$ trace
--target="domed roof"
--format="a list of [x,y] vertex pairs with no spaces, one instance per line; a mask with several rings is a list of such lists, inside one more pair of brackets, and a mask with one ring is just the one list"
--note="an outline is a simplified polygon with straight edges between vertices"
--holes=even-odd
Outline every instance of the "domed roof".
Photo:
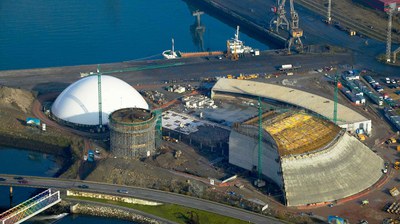
[[[98,83],[98,76],[94,75],[82,79],[68,86],[57,98],[52,107],[52,114],[58,118],[68,122],[86,125],[98,125],[99,123]],[[137,108],[149,109],[148,105],[142,96],[131,86],[125,82],[115,77],[103,75],[101,79],[102,115],[102,124],[108,124],[108,115],[119,109],[132,107]]]

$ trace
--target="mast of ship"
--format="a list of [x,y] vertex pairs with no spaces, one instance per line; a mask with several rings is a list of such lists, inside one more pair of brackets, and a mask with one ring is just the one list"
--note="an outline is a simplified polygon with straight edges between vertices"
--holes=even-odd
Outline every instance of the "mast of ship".
[[239,26],[237,26],[237,28],[235,36],[235,42],[238,42],[239,40]]
[[172,38],[172,50],[171,54],[174,55],[174,38]]

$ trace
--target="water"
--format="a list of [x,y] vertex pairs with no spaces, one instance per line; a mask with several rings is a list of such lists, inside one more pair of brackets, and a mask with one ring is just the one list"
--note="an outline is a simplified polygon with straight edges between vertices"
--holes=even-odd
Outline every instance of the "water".
[[[0,173],[4,174],[27,175],[47,177],[54,176],[61,167],[54,156],[43,153],[35,152],[7,147],[0,147]],[[56,222],[59,224],[68,224],[72,223],[77,224],[88,224],[103,223],[120,224],[133,223],[121,220],[87,216],[75,215],[69,215]],[[38,189],[18,187],[14,187],[13,190],[14,195],[13,200],[13,206],[14,206],[26,200],[35,193],[38,193]],[[2,210],[8,209],[10,205],[9,196],[9,187],[0,186],[0,214]],[[24,223],[46,224],[53,220],[44,221],[26,222]]]
[[[171,48],[171,38],[175,38],[175,49],[187,52],[202,50],[197,40],[192,37],[191,26],[195,24],[195,18],[191,15],[194,8],[190,8],[186,3],[180,0],[140,0],[136,1],[126,0],[71,0],[67,1],[55,0],[1,0],[0,5],[0,70],[59,66],[113,62],[147,58],[161,58],[161,51]],[[204,13],[201,18],[201,22],[206,28],[203,38],[204,50],[226,50],[226,39],[232,38],[236,28],[227,25]],[[240,38],[247,45],[263,50],[269,47],[241,33]]]
[[[69,223],[78,224],[98,224],[102,223],[113,224],[133,224],[137,222],[131,222],[123,220],[113,219],[100,217],[96,217],[79,215],[69,215],[65,217],[57,221],[56,220],[56,224],[71,224]],[[27,224],[49,224],[54,222],[54,220],[50,220],[48,221],[24,222]]]
[[[60,169],[60,165],[55,161],[55,157],[47,154],[23,150],[19,150],[14,148],[4,147],[0,147],[0,173],[5,174],[25,175],[40,176],[46,176],[44,177],[52,176]],[[24,188],[14,187],[14,192],[13,205],[17,204],[29,198],[30,195],[35,192],[36,189],[28,188]],[[9,187],[0,186],[0,208],[9,208]]]

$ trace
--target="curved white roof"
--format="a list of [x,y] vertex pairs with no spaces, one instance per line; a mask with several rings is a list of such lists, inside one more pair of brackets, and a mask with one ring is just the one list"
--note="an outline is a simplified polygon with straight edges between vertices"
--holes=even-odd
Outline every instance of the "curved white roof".
[[[62,120],[74,123],[88,125],[99,125],[99,121],[98,86],[98,76],[94,75],[82,79],[68,86],[57,98],[51,108],[53,115]],[[108,124],[108,115],[115,111],[122,108],[134,107],[138,108],[149,109],[148,105],[142,96],[131,86],[125,82],[115,77],[103,75],[101,78],[102,114],[102,124]]]

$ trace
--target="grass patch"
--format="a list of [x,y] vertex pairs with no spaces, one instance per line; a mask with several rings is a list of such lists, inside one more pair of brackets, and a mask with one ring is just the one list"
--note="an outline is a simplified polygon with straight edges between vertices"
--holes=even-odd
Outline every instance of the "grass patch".
[[191,223],[191,221],[198,221],[193,223],[204,223],[227,224],[242,224],[249,223],[244,221],[237,219],[201,210],[185,207],[179,205],[173,204],[165,204],[157,206],[152,206],[133,204],[102,199],[93,198],[85,197],[72,196],[68,196],[68,198],[99,202],[104,203],[117,205],[138,210],[172,221],[183,224],[187,223]]

